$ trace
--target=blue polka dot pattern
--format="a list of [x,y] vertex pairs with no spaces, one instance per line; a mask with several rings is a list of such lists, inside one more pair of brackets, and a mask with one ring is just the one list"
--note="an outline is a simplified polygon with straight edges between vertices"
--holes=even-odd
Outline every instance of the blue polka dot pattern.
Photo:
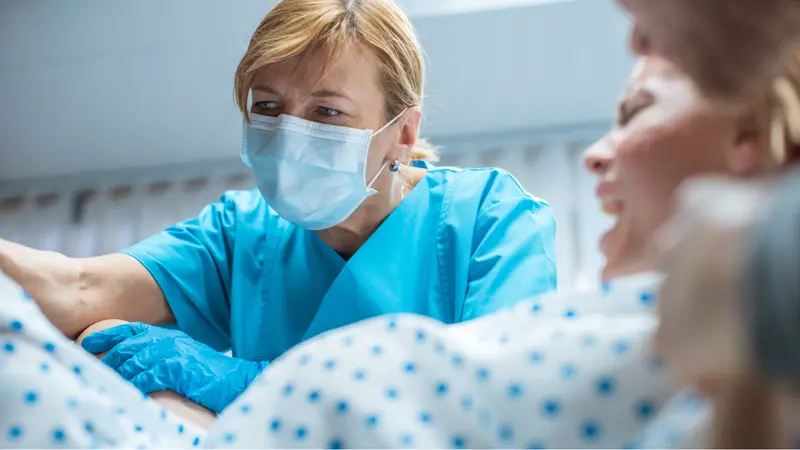
[[567,363],[562,366],[560,370],[560,374],[561,378],[565,379],[569,379],[574,377],[577,373],[577,369],[575,365],[570,363]]
[[17,333],[21,333],[25,330],[24,329],[23,323],[17,320],[15,320],[10,323],[10,328],[13,332]]
[[[604,313],[607,304],[613,310],[615,300],[588,296],[586,301],[553,301],[549,298],[521,304],[516,313],[501,312],[492,326],[480,324],[484,318],[452,328],[407,315],[372,320],[315,338],[275,361],[228,413],[221,415],[208,440],[209,446],[333,448],[391,446],[416,447],[443,447],[618,448],[637,441],[653,420],[675,406],[660,380],[668,376],[653,369],[647,352],[651,330],[622,314]],[[88,392],[111,398],[110,411],[120,410],[126,417],[93,418],[90,406],[67,401],[80,398],[81,391],[50,394],[50,390],[32,383],[15,390],[16,408],[59,407],[63,417],[35,429],[44,446],[57,446],[56,430],[63,431],[64,446],[89,435],[97,446],[112,442],[180,447],[204,445],[193,424],[178,425],[178,418],[157,407],[149,420],[142,413],[138,391],[120,397],[113,382],[99,377],[93,365],[61,349],[61,341],[36,340],[31,375],[41,380],[65,374]],[[29,443],[34,431],[25,422],[0,430],[0,441],[19,447]],[[0,338],[0,363],[23,359],[23,341],[8,332]],[[139,440],[105,435],[107,421],[122,421],[122,431]],[[621,311],[646,308],[637,290],[630,295]],[[25,339],[36,332],[33,321],[24,318]],[[57,422],[78,414],[77,422]],[[673,438],[685,439],[685,433],[675,433]],[[669,436],[662,430],[660,443]],[[151,432],[159,441],[149,441]],[[92,447],[92,441],[78,444]]]
[[272,432],[276,432],[280,431],[282,424],[281,425],[281,420],[276,418],[277,419],[274,419],[270,422],[269,427]]
[[26,403],[30,405],[32,405],[36,403],[38,399],[38,396],[36,392],[30,391],[26,392],[24,398]]
[[507,444],[513,441],[514,437],[514,427],[510,424],[504,424],[499,427],[498,433],[498,438],[502,443]]
[[630,346],[629,342],[623,341],[616,341],[613,345],[612,349],[614,353],[619,355],[627,352]]
[[637,417],[643,420],[647,420],[653,415],[655,411],[655,407],[654,403],[650,400],[641,400],[636,404],[635,410]]
[[585,440],[590,441],[596,440],[599,436],[601,431],[600,426],[598,422],[593,420],[589,420],[584,422],[581,426],[580,432],[582,436]]
[[452,447],[458,449],[465,448],[467,444],[466,445],[466,440],[464,437],[458,436],[456,436],[451,439]]
[[57,428],[53,430],[52,434],[52,438],[54,442],[54,443],[59,444],[63,443],[66,439],[66,433],[63,429],[59,428]]
[[433,418],[430,413],[426,412],[422,412],[419,417],[420,421],[425,424],[430,424],[433,420]]
[[374,415],[369,415],[365,418],[365,422],[366,426],[370,428],[374,427],[378,424],[379,420],[378,416],[373,414]]
[[518,383],[513,383],[507,387],[507,393],[508,397],[513,398],[518,398],[522,396],[524,391],[522,385]]
[[23,435],[23,430],[21,426],[15,425],[9,428],[8,435],[9,440],[14,441],[19,440]]
[[560,403],[556,400],[545,400],[542,408],[543,412],[546,417],[551,418],[555,417],[559,415],[561,411],[561,407]]
[[597,383],[597,391],[599,395],[604,397],[608,397],[613,395],[615,391],[616,384],[614,379],[610,377],[602,377]]

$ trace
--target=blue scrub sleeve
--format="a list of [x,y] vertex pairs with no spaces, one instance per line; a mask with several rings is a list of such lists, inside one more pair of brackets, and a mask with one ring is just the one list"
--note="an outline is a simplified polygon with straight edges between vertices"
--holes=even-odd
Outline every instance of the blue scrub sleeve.
[[231,272],[236,216],[234,202],[223,195],[221,200],[204,208],[197,217],[175,225],[131,247],[123,252],[138,260],[150,273],[160,287],[177,321],[179,328],[194,338],[220,351],[230,347],[230,313],[229,298],[231,286]]
[[556,222],[550,207],[544,202],[526,195],[515,198],[504,198],[485,209],[477,220],[474,238],[474,249],[470,263],[468,287],[461,320],[468,320],[483,316],[513,305],[522,300],[555,290],[557,286],[557,273],[555,251]]

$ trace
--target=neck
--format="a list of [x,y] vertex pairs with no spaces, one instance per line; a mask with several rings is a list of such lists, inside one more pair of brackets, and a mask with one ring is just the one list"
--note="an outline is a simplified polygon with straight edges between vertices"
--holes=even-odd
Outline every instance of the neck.
[[[349,217],[345,221],[334,227],[317,232],[324,242],[345,258],[352,256],[369,238],[402,201],[403,197],[401,188],[405,182],[401,177],[386,170],[378,178],[372,187],[378,192],[371,196]],[[410,191],[410,187],[405,186],[405,196]]]

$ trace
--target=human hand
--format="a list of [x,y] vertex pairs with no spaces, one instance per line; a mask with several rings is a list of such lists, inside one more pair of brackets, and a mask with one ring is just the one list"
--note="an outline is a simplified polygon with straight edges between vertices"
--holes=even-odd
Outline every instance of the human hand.
[[680,188],[677,198],[677,206],[670,220],[657,235],[655,246],[661,262],[661,267],[666,275],[658,306],[660,324],[656,338],[657,349],[680,378],[688,384],[712,395],[733,380],[747,373],[751,362],[749,358],[747,336],[743,319],[741,275],[745,264],[745,251],[748,233],[755,225],[768,191],[766,182],[746,182],[717,178],[704,178],[689,181]]
[[89,335],[82,341],[82,347],[93,354],[108,352],[101,360],[146,394],[167,390],[171,390],[217,413],[221,412],[241,394],[266,366],[267,362],[252,362],[227,356],[191,338],[185,333],[139,323],[131,323],[118,326]]

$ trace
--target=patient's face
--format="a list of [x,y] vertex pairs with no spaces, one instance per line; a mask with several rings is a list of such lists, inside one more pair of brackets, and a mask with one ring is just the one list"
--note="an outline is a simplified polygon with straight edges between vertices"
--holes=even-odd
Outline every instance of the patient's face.
[[728,172],[726,155],[736,141],[738,132],[737,120],[714,113],[702,100],[692,82],[672,64],[660,57],[645,57],[640,60],[620,103],[616,127],[586,151],[585,160],[587,169],[599,177],[597,195],[604,211],[616,218],[614,226],[602,237],[600,247],[608,261],[602,276],[608,278],[653,268],[649,250],[651,236],[669,215],[671,197],[680,183],[692,175]]

